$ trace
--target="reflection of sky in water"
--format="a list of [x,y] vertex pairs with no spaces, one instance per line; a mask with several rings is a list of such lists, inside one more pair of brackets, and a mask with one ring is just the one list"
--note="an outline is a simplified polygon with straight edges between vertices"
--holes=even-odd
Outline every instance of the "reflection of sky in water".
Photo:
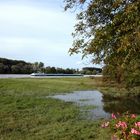
[[[123,113],[127,111],[128,111],[131,113],[140,114],[140,98],[124,99],[116,100],[104,98],[102,97],[102,93],[101,93],[98,91],[75,91],[75,92],[68,94],[63,95],[59,95],[51,96],[53,98],[59,99],[63,100],[67,102],[73,102],[80,106],[81,106],[81,112],[86,113],[87,115],[86,117],[90,119],[91,119],[110,118],[110,114],[113,113],[120,112],[118,113]],[[94,108],[84,109],[82,108],[86,106],[97,106]]]
[[96,119],[103,118],[109,118],[110,116],[110,114],[104,111],[103,108],[104,105],[102,101],[102,94],[98,91],[74,91],[76,92],[64,95],[60,95],[50,96],[56,99],[60,99],[65,101],[68,102],[73,102],[80,106],[88,106],[93,105],[91,106],[96,106],[96,108],[92,109],[88,109],[88,118]]

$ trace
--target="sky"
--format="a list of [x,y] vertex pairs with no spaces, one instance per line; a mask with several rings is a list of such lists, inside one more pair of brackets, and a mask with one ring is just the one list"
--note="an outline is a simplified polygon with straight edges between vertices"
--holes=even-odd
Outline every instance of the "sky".
[[90,63],[90,59],[81,60],[81,54],[70,56],[68,52],[69,48],[71,48],[73,39],[71,34],[74,30],[74,26],[76,22],[75,16],[75,12],[64,12],[64,5],[63,0],[0,0],[0,57],[5,58],[19,60],[23,60],[29,62],[43,62],[47,66],[52,66],[66,68],[77,68],[81,69],[82,67],[95,66]]

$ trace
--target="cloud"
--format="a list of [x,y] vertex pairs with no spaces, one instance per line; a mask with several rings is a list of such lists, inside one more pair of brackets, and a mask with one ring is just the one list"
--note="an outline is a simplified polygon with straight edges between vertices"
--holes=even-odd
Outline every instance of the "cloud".
[[73,31],[73,27],[75,20],[72,14],[64,13],[64,12],[52,9],[50,7],[45,9],[40,7],[25,5],[19,5],[8,4],[10,5],[4,4],[0,4],[0,28],[1,34],[0,32],[0,37],[11,37],[11,39],[16,38],[26,38],[30,39],[34,38],[34,40],[42,39],[46,39],[52,42],[68,42],[72,41],[71,32]]
[[73,15],[67,14],[63,12],[50,9],[43,9],[35,7],[31,7],[22,5],[10,5],[2,4],[4,5],[0,5],[0,19],[1,23],[2,23],[13,26],[18,26],[26,28],[30,27],[31,29],[36,28],[36,30],[45,31],[43,30],[47,31],[52,32],[50,31],[60,32],[64,31],[66,32],[71,30],[70,26],[68,26],[74,24],[74,20]]
[[12,37],[9,37],[5,38],[0,38],[0,42],[4,42],[10,45],[11,44],[19,44],[17,45],[22,44],[34,44],[39,43],[42,41],[40,39],[30,38],[26,38]]
[[61,12],[64,10],[60,8],[60,0],[39,0],[41,1],[35,0],[12,0],[10,1],[6,0],[4,1],[0,1],[0,53],[0,57],[5,57],[13,59],[21,59],[30,62],[41,61],[48,65],[60,67],[72,67],[76,68],[84,66],[81,60],[81,55],[73,56],[69,57],[68,51],[72,44],[72,40],[71,33],[73,31],[73,27],[75,23],[75,14],[71,13]]

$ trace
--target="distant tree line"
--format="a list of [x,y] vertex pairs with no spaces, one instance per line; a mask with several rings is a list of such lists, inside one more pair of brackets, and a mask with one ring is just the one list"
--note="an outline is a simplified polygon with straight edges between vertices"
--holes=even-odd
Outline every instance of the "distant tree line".
[[70,74],[79,73],[79,70],[78,69],[74,69],[70,68],[72,69],[68,68],[65,69],[61,68],[57,68],[48,66],[48,67],[45,68],[44,71],[46,73],[61,74]]
[[20,60],[13,60],[4,58],[0,58],[0,74],[30,74],[34,72],[35,73],[39,72],[48,73],[58,74],[57,73],[63,74],[61,73],[66,74],[70,74],[79,73],[81,72],[77,69],[75,69],[65,68],[67,69],[52,67],[49,66],[45,67],[43,62],[40,62],[30,63]]
[[7,59],[3,58],[0,58],[0,73],[3,74],[25,74],[32,73],[33,71],[33,67],[32,63],[28,63],[24,61],[18,60],[20,61]]
[[81,74],[89,75],[93,75],[100,74],[102,73],[102,69],[101,68],[89,67],[84,67],[81,72]]

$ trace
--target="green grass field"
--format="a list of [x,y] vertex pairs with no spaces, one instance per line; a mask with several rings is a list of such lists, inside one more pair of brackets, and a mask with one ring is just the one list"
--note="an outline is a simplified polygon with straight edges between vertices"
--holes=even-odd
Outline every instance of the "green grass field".
[[68,93],[73,91],[82,90],[90,90],[97,89],[97,84],[95,79],[81,78],[65,78],[63,79],[0,79],[0,140],[44,140],[86,140],[90,139],[95,140],[110,140],[110,135],[109,130],[105,129],[101,129],[100,124],[101,124],[101,120],[96,121],[92,120],[85,120],[80,117],[80,113],[79,108],[75,105],[71,103],[67,103],[56,99],[46,98],[46,96],[51,95],[62,93]]

